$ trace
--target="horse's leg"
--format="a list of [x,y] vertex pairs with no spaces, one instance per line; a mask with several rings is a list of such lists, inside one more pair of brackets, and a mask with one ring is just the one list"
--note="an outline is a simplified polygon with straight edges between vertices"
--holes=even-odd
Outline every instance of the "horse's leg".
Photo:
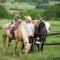
[[8,37],[8,47],[9,47],[12,40],[12,39]]
[[15,48],[14,54],[15,56],[16,52],[18,41],[18,31],[16,30],[14,31],[15,39]]
[[34,37],[34,52],[36,52],[36,45],[37,47],[36,41],[36,37]]
[[19,55],[21,56],[22,44],[23,46],[22,41],[19,41],[19,46],[18,44],[19,48]]
[[31,54],[34,50],[34,43],[32,35],[31,37],[29,37],[30,42],[31,46],[30,50]]
[[40,44],[37,44],[38,51],[40,51]]
[[43,49],[44,41],[42,41],[41,48],[41,52]]
[[3,49],[6,45],[6,41],[7,35],[2,35],[3,41]]
[[8,53],[10,50],[10,44],[12,40],[9,36],[8,38]]
[[47,32],[47,30],[45,34],[44,40],[46,43]]
[[14,56],[15,56],[17,48],[18,41],[19,40],[15,39],[15,47]]
[[7,35],[2,35],[3,41],[3,45],[2,48],[3,46],[3,50],[5,53],[6,41]]

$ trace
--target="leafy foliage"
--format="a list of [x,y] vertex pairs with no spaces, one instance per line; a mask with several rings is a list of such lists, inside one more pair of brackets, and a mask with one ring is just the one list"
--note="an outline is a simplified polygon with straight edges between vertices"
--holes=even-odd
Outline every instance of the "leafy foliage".
[[53,6],[49,6],[44,12],[43,15],[45,19],[52,19],[57,20],[55,19],[60,18],[60,4],[57,4]]
[[0,18],[9,18],[9,12],[8,11],[4,6],[0,5]]
[[7,1],[5,0],[0,0],[1,3],[5,3]]
[[40,19],[42,16],[42,11],[34,9],[32,10],[19,10],[20,12],[21,18],[24,19],[25,19],[25,16],[31,16],[32,19]]

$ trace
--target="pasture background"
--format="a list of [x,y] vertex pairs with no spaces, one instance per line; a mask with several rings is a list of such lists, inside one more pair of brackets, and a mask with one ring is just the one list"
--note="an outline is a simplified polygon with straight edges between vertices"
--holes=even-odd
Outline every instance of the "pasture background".
[[[47,39],[46,43],[44,43],[49,45],[44,45],[44,47],[43,51],[37,52],[35,52],[29,55],[30,56],[26,56],[22,55],[24,56],[19,56],[19,55],[18,51],[16,56],[13,56],[13,54],[8,54],[6,50],[6,54],[5,55],[2,51],[1,44],[2,46],[2,29],[0,29],[0,60],[60,60],[60,34],[58,37],[57,35],[53,36],[48,36]],[[52,25],[51,30],[52,31],[60,31],[60,21],[51,21],[51,27]],[[0,19],[0,27],[1,27],[7,23],[11,21],[12,20],[8,20],[4,19],[5,20]],[[11,46],[11,50],[10,51],[14,53],[14,41],[12,41]],[[48,44],[53,44],[51,43],[59,43],[56,45],[50,45]]]
[[[24,19],[25,16],[28,16],[28,15],[32,17],[32,19],[39,19],[42,18],[46,20],[60,20],[60,0],[0,0],[0,5],[2,5],[2,7],[1,8],[0,11],[2,11],[0,12],[0,18],[8,18],[11,19],[12,18],[11,13],[13,13],[14,12],[14,10],[17,10],[22,13],[20,14],[22,19]],[[1,1],[3,1],[2,3]],[[5,10],[3,8],[5,8]],[[2,8],[2,7],[4,7]],[[1,13],[1,12],[3,12]],[[20,1],[20,2],[19,1]],[[37,11],[38,10],[38,11]],[[7,12],[7,13],[6,12]],[[6,14],[5,14],[6,13]],[[7,15],[8,15],[8,16]]]

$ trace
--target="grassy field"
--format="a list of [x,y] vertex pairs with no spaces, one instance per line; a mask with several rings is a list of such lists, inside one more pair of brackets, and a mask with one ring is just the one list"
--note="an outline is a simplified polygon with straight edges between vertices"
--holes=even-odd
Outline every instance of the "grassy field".
[[[19,56],[19,53],[16,54],[16,56],[13,56],[13,54],[8,54],[6,50],[6,54],[5,55],[2,51],[1,44],[2,46],[2,29],[0,29],[0,60],[60,60],[60,44],[55,45],[51,45],[52,43],[60,43],[60,36],[48,36],[47,38],[47,42],[44,44],[48,44],[48,45],[44,45],[44,50],[39,52],[35,52],[29,55],[30,56],[26,56],[22,55],[24,56]],[[60,29],[60,21],[52,21],[51,24],[52,26],[51,31],[59,31]],[[4,20],[2,21],[1,19],[0,24],[0,26],[2,26],[8,22],[10,22],[8,20]],[[9,51],[14,52],[14,41],[12,41],[11,46],[11,50]],[[49,45],[49,44],[50,44],[50,45]]]

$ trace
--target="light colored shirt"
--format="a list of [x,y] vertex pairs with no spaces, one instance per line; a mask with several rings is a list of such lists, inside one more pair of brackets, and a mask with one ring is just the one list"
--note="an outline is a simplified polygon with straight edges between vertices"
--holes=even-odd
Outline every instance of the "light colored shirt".
[[26,23],[25,27],[26,26],[27,35],[29,36],[33,36],[34,31],[34,27],[32,23]]

